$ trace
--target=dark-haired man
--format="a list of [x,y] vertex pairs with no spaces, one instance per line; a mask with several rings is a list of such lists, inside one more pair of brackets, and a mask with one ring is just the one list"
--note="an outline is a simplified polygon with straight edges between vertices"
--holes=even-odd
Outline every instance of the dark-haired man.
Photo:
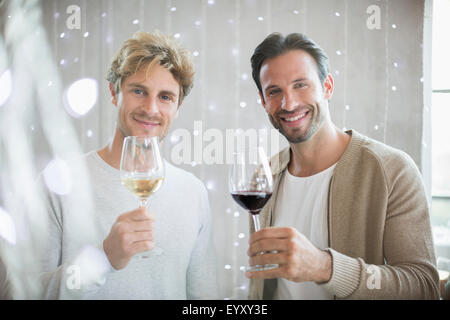
[[263,230],[251,234],[249,251],[250,265],[279,264],[276,269],[246,273],[251,280],[250,299],[328,299],[337,298],[360,299],[435,299],[439,297],[438,279],[426,197],[420,174],[412,159],[405,153],[368,138],[353,130],[344,132],[335,126],[331,120],[328,103],[333,94],[334,82],[328,70],[328,60],[324,51],[309,38],[301,34],[291,34],[286,37],[276,33],[268,36],[256,49],[251,59],[253,75],[264,107],[272,124],[286,137],[290,145],[271,160],[275,183],[273,196],[261,213]]

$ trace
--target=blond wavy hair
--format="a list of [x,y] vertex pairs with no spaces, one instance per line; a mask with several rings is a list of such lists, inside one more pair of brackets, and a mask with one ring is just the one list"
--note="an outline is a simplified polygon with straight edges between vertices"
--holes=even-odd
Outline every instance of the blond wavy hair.
[[193,86],[194,76],[194,67],[191,54],[187,49],[181,47],[177,41],[171,36],[165,35],[158,30],[152,33],[146,32],[136,32],[131,39],[126,40],[114,57],[107,73],[107,80],[113,84],[115,89],[116,93],[120,92],[121,85],[125,78],[134,74],[139,71],[142,67],[147,67],[148,71],[156,62],[171,72],[173,76],[180,86],[179,105],[189,93]]

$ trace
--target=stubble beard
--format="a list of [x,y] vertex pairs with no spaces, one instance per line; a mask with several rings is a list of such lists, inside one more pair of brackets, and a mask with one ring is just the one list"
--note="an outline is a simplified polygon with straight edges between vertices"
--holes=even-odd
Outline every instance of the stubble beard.
[[[124,138],[133,135],[132,132],[126,124],[126,123],[125,119],[121,119],[119,114],[117,122],[117,127],[121,133]],[[166,136],[168,134],[169,128],[166,130],[164,130],[164,126],[162,126],[163,122],[162,119],[158,119],[161,123],[161,127],[162,131],[158,134],[159,141],[162,141]],[[135,114],[131,114],[131,118],[130,119],[131,121],[135,121],[133,117],[134,115]],[[148,119],[146,120],[150,120],[152,119]]]
[[294,133],[290,135],[284,130],[283,129],[281,124],[275,120],[275,118],[271,115],[269,115],[269,119],[272,124],[274,127],[276,129],[287,139],[289,143],[298,144],[296,143],[301,143],[307,141],[316,133],[323,122],[325,118],[321,117],[320,117],[316,123],[312,117],[309,127],[305,133],[299,135],[299,136],[295,135],[295,130]]

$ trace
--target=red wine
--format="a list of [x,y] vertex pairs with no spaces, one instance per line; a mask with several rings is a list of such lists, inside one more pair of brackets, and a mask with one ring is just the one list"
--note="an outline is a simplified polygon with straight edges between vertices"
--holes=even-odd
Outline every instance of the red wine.
[[245,209],[249,211],[253,214],[258,214],[260,210],[261,210],[270,198],[272,193],[257,191],[236,191],[231,193],[233,199],[241,206]]

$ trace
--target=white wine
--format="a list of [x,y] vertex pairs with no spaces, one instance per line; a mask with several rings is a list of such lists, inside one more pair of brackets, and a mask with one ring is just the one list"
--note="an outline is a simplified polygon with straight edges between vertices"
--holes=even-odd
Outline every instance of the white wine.
[[146,199],[158,190],[162,184],[164,178],[160,177],[161,178],[121,178],[122,184],[126,186],[131,192],[141,199]]

